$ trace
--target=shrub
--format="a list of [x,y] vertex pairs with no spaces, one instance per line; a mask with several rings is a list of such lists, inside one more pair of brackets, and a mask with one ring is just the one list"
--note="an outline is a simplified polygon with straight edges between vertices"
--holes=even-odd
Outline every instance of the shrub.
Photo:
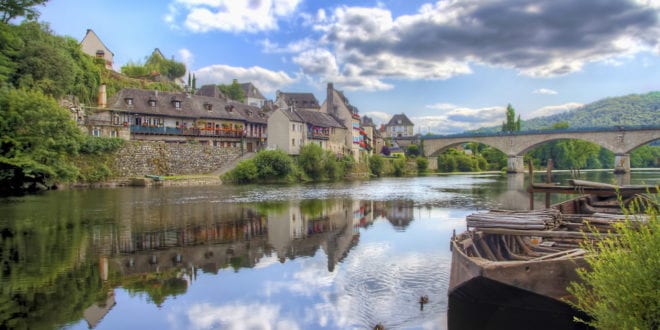
[[[658,220],[657,208],[647,207],[648,220],[643,223],[631,220],[629,215],[625,222],[616,224],[614,234],[608,234],[601,240],[594,244],[583,243],[582,247],[587,250],[586,260],[590,269],[578,268],[578,274],[584,283],[571,283],[568,290],[576,299],[574,306],[584,311],[594,319],[587,321],[579,320],[599,329],[658,329],[660,325],[660,297],[658,293],[660,289],[660,224]],[[658,194],[655,199],[656,206],[660,199]],[[632,210],[640,209],[637,204]]]
[[238,163],[237,165],[230,173],[226,178],[230,181],[241,183],[250,183],[255,181],[258,177],[259,172],[257,167],[254,161],[250,160],[246,160]]
[[398,158],[393,160],[393,175],[399,177],[405,175],[405,170],[406,162],[404,158]]
[[105,138],[101,137],[85,136],[80,146],[79,151],[82,154],[93,154],[100,155],[100,154],[113,152],[119,149],[123,145],[125,141],[119,138]]
[[382,156],[376,154],[372,156],[371,156],[369,160],[369,168],[372,174],[378,177],[380,177],[383,171],[384,165],[384,161]]
[[325,165],[324,152],[320,145],[314,144],[307,144],[302,147],[298,159],[298,164],[308,177],[309,176],[312,180],[318,181],[322,179]]
[[254,158],[254,162],[258,170],[258,177],[262,179],[270,179],[272,178],[279,179],[283,178],[292,173],[293,169],[293,161],[283,150],[264,150],[257,153],[257,154]]
[[423,173],[427,171],[429,163],[428,159],[424,157],[419,157],[416,159],[416,163],[417,167],[419,173]]

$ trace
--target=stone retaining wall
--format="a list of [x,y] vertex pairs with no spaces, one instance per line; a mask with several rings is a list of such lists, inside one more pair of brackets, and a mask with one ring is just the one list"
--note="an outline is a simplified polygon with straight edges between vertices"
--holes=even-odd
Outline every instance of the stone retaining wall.
[[217,170],[229,162],[241,156],[241,148],[226,148],[214,146],[195,144],[170,144],[161,142],[127,141],[121,149],[117,151],[114,165],[116,175],[123,177],[151,175],[161,175],[165,176],[199,174],[207,174]]

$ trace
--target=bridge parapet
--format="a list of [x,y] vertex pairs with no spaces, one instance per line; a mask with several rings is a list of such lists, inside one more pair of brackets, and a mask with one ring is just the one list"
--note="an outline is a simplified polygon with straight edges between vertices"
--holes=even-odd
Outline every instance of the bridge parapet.
[[615,172],[624,173],[630,170],[629,154],[633,149],[653,141],[660,139],[660,126],[620,126],[616,127],[601,127],[555,130],[533,131],[523,131],[507,133],[475,134],[459,134],[443,136],[421,136],[424,146],[424,155],[428,157],[436,156],[448,148],[470,142],[483,143],[504,152],[508,157],[508,171],[512,173],[521,171],[523,165],[518,165],[517,157],[522,156],[528,151],[539,145],[552,141],[564,139],[577,139],[591,142],[601,146],[615,153],[617,159],[615,163]]

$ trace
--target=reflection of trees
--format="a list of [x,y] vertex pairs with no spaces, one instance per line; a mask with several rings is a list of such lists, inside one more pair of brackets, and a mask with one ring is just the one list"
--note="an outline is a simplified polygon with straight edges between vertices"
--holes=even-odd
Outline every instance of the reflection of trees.
[[137,276],[132,276],[126,277],[121,280],[122,286],[132,295],[143,292],[147,294],[148,300],[160,307],[166,299],[168,297],[175,297],[178,295],[183,294],[187,291],[188,283],[186,280],[178,277],[178,270],[174,270],[166,273],[153,273],[141,274]]
[[82,316],[83,309],[104,295],[97,263],[83,260],[87,251],[88,235],[88,227],[84,225],[81,214],[69,211],[67,201],[48,199],[49,203],[37,209],[30,203],[9,208],[10,212],[0,224],[1,243],[0,248],[0,263],[1,267],[0,284],[0,328],[47,328],[79,320]]

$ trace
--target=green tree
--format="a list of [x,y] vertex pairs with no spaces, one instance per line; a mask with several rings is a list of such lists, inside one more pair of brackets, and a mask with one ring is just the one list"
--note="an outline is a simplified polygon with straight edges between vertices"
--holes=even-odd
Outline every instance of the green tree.
[[[603,239],[593,244],[587,240],[581,245],[588,252],[585,258],[590,268],[578,268],[578,275],[584,281],[580,283],[572,282],[567,290],[576,298],[574,306],[585,312],[594,319],[585,322],[597,329],[658,329],[660,325],[660,297],[658,293],[660,289],[660,223],[658,219],[657,206],[660,199],[658,194],[655,198],[656,207],[646,207],[647,221],[633,220],[630,215],[624,223],[616,223],[614,234],[600,234],[594,229],[595,235],[605,235]],[[638,203],[631,213],[641,208]]]
[[406,160],[403,158],[397,158],[392,161],[393,170],[393,175],[397,177],[404,176],[406,173]]
[[218,86],[218,87],[223,94],[229,98],[240,102],[244,102],[245,100],[245,96],[243,90],[240,85],[236,79],[233,79],[233,80],[232,84],[228,85],[223,84],[219,85]]
[[520,131],[521,127],[521,122],[520,117],[519,115],[516,121],[516,117],[515,110],[510,103],[509,105],[508,103],[506,110],[506,122],[503,122],[502,126],[502,130],[503,132],[507,132]]
[[293,172],[293,168],[294,166],[293,161],[283,150],[263,150],[258,152],[254,159],[253,159],[258,170],[258,177],[261,179],[280,179],[284,178]]
[[7,24],[11,19],[19,17],[25,17],[29,20],[33,20],[38,18],[39,13],[34,7],[38,5],[43,5],[49,0],[0,0],[0,9],[1,19],[2,23]]
[[418,145],[412,144],[406,148],[406,155],[410,157],[416,157],[420,155],[420,149]]
[[429,163],[428,159],[424,157],[418,157],[416,160],[416,162],[418,173],[423,173],[427,171]]
[[321,146],[312,143],[303,146],[300,150],[300,154],[298,158],[298,165],[305,173],[308,176],[313,180],[317,181],[322,179],[324,174],[325,165],[324,156],[324,152]]
[[380,177],[383,171],[384,165],[384,161],[383,157],[377,154],[373,154],[369,159],[369,168],[372,174],[378,177]]
[[41,186],[51,186],[54,182],[72,180],[77,177],[78,169],[70,162],[69,155],[76,155],[82,138],[82,134],[70,117],[69,113],[58,105],[53,99],[44,95],[40,92],[16,90],[0,91],[0,185],[5,192],[14,192],[22,190],[34,190]]

